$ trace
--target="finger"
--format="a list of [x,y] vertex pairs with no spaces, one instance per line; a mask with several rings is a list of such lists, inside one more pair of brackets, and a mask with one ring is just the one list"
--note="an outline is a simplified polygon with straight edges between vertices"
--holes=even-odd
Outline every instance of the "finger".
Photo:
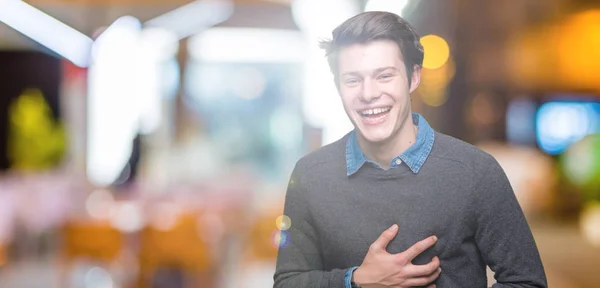
[[418,242],[402,253],[401,254],[409,262],[411,261],[420,254],[432,246],[437,242],[437,238],[436,236],[432,236]]
[[441,273],[441,268],[438,268],[435,272],[430,275],[423,277],[412,278],[406,281],[405,284],[409,286],[422,286],[427,285],[433,282],[438,278]]
[[437,271],[437,270],[440,266],[440,262],[438,257],[436,255],[429,263],[422,265],[417,265],[409,264],[409,265],[406,269],[407,275],[411,277],[420,277],[430,275]]
[[389,243],[396,235],[398,231],[398,225],[395,224],[383,232],[379,237],[371,246],[372,250],[373,249],[385,250],[385,249]]

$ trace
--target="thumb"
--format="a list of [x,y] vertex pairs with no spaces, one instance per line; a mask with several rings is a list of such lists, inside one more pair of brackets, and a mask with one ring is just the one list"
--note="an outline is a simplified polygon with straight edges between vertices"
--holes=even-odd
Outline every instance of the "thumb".
[[388,245],[391,240],[397,235],[398,230],[398,226],[399,225],[395,224],[383,232],[379,237],[372,245],[373,248],[384,250]]

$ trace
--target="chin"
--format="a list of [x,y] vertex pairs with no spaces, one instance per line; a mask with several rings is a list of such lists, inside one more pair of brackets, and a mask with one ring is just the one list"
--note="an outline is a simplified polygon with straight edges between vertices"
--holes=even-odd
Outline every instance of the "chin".
[[358,130],[363,139],[370,143],[380,143],[385,142],[391,138],[392,132],[387,129],[374,129],[370,127],[366,128],[366,129],[361,127]]

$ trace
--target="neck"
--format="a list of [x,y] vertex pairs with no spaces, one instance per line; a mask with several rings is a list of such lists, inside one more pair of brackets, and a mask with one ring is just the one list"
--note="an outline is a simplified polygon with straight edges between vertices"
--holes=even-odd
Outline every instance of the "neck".
[[357,134],[359,144],[365,155],[384,169],[388,169],[393,158],[403,153],[415,143],[418,127],[413,124],[412,117],[412,113],[409,113],[407,119],[405,119],[399,131],[398,131],[391,137],[385,141],[375,143],[366,141],[360,134]]

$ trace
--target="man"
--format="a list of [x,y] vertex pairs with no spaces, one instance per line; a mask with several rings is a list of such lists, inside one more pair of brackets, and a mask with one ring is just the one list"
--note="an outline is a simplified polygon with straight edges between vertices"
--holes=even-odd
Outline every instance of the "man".
[[487,287],[486,264],[494,271],[497,282],[493,287],[547,287],[546,278],[537,248],[525,218],[505,174],[493,157],[469,144],[434,131],[422,116],[411,111],[410,94],[419,85],[423,51],[418,35],[410,24],[395,14],[383,12],[366,12],[349,19],[334,30],[332,39],[323,43],[344,108],[355,129],[341,139],[300,159],[293,171],[286,196],[285,213],[291,220],[287,242],[280,247],[275,275],[275,287],[297,288],[308,287]]

